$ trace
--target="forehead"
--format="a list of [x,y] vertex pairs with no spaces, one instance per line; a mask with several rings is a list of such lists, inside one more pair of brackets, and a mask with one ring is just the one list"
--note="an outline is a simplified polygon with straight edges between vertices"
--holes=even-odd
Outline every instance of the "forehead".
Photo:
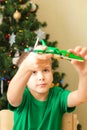
[[52,59],[48,59],[45,65],[51,67],[52,67]]
[[50,61],[49,63],[48,63],[44,65],[43,66],[41,69],[47,69],[52,70],[52,65]]

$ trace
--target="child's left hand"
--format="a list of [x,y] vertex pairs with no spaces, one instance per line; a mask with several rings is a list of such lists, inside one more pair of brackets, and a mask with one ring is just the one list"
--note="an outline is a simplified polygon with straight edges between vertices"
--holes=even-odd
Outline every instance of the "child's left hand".
[[84,58],[84,60],[85,61],[81,62],[74,60],[71,61],[71,62],[75,67],[78,72],[82,74],[87,74],[87,47],[83,47],[83,48],[80,46],[78,46],[74,49],[69,49],[68,51],[80,56]]

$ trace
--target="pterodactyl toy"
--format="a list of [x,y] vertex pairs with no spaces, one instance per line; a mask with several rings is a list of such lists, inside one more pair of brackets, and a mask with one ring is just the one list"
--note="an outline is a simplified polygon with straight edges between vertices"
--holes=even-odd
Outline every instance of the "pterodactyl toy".
[[38,41],[40,41],[41,42],[43,46],[47,46],[45,41],[43,40],[44,36],[44,33],[40,30],[39,30],[35,33],[37,33],[37,38],[36,42],[34,46],[34,48],[27,48],[26,47],[25,52],[32,51],[36,53],[43,54],[43,53],[50,54],[54,54],[56,58],[65,59],[71,61],[73,59],[77,60],[81,62],[85,61],[83,60],[85,59],[80,56],[74,54],[65,50],[59,50],[58,48],[54,47],[50,47],[48,46],[46,50],[38,50],[36,49],[35,51],[35,47],[38,45]]

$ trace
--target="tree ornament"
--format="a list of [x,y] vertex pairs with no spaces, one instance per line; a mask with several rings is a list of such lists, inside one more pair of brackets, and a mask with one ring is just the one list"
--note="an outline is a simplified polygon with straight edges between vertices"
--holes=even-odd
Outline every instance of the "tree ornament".
[[4,0],[5,3],[8,3],[8,0]]
[[21,17],[21,14],[17,9],[13,15],[13,18],[17,21],[15,22],[19,22],[19,21]]
[[34,32],[38,35],[37,36],[36,39],[37,37],[37,39],[35,43],[34,48],[38,45],[38,41],[40,41],[45,38],[45,33],[40,29]]
[[10,80],[8,80],[7,82],[9,85],[10,81]]
[[19,0],[19,2],[22,2],[22,0]]
[[3,83],[3,77],[1,80],[1,94],[3,94],[3,85],[4,81]]
[[19,60],[20,54],[19,55],[19,50],[17,50],[14,57],[12,61],[13,64],[16,65],[18,60]]
[[23,42],[20,44],[23,46],[26,44]]
[[15,44],[15,38],[16,36],[13,32],[9,38],[9,42],[11,47],[13,44],[14,42]]
[[31,3],[31,10],[29,11],[34,12],[35,11],[37,7],[36,4],[32,3],[34,2],[29,2]]
[[26,45],[27,48],[29,48],[29,45]]
[[19,32],[22,33],[24,31],[20,29]]
[[0,11],[4,11],[5,10],[5,6],[3,5],[2,7],[0,4]]
[[10,34],[9,36],[9,34],[5,34],[5,38],[8,39],[9,39]]
[[27,16],[26,19],[27,21],[29,18],[29,16]]
[[6,70],[4,70],[3,72],[5,75],[6,71]]
[[0,0],[0,3],[4,2],[2,1],[4,0]]
[[14,64],[13,69],[16,69],[16,66]]
[[27,1],[25,4],[21,4],[20,7],[21,9],[25,9],[28,5],[29,7],[30,1]]
[[53,82],[51,85],[51,88],[53,88],[55,84]]
[[29,0],[19,0],[19,2],[23,4],[27,2]]
[[3,19],[3,15],[1,13],[0,15],[0,26],[2,23]]

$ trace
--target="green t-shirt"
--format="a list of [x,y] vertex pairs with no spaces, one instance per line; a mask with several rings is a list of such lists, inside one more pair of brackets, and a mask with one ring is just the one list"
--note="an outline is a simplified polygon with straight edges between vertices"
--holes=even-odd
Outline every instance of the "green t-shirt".
[[10,108],[13,112],[14,110],[14,125],[13,130],[61,130],[62,117],[65,112],[70,112],[74,110],[73,108],[67,108],[67,98],[70,91],[66,90],[61,89],[63,88],[58,87],[54,87],[50,89],[48,97],[46,101],[39,101],[33,97],[30,93],[28,88],[26,86],[24,93],[22,102],[20,106],[16,108],[11,106],[9,103],[9,110]]

